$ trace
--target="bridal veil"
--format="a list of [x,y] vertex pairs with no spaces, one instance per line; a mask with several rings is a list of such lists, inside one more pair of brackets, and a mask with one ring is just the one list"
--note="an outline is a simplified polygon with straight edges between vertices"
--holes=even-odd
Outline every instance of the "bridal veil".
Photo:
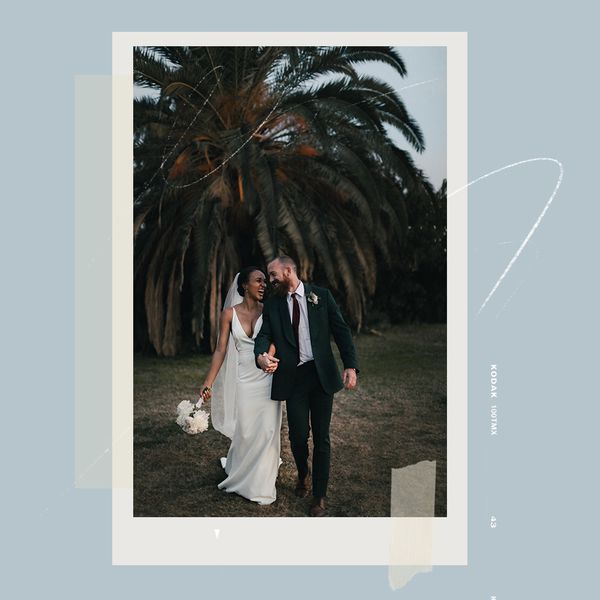
[[[238,352],[230,330],[225,359],[212,386],[211,415],[214,428],[231,439],[235,430],[236,412],[236,386],[238,362]],[[231,307],[242,302],[243,298],[237,291],[239,273],[237,273],[228,291],[223,308]]]

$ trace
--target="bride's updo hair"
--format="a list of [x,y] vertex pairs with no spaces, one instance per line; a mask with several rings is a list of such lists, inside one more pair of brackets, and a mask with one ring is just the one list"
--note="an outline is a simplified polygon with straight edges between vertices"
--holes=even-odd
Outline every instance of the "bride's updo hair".
[[242,269],[239,274],[238,281],[237,291],[240,296],[244,296],[245,289],[244,291],[243,285],[248,283],[251,274],[255,271],[263,272],[263,270],[258,267],[254,266],[249,266]]

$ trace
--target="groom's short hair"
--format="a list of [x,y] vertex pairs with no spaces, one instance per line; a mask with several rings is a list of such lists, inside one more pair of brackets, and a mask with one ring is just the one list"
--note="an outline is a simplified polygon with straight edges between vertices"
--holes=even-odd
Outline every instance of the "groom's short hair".
[[295,273],[297,270],[297,266],[294,260],[290,257],[286,255],[282,255],[274,258],[269,262],[278,261],[285,267],[290,267]]

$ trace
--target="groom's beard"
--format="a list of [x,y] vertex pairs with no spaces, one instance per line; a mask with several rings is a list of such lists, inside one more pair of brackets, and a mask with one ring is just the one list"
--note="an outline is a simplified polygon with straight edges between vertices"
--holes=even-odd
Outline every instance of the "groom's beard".
[[289,290],[290,285],[290,281],[279,281],[271,283],[271,289],[272,295],[282,297],[286,296]]

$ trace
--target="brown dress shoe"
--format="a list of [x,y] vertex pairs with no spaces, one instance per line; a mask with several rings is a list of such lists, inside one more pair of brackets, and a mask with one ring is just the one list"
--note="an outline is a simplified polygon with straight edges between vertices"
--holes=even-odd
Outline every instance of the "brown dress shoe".
[[319,498],[315,497],[312,502],[309,513],[313,517],[322,517],[326,516],[327,510],[326,505],[326,501],[324,497]]
[[295,488],[295,495],[300,498],[304,498],[308,496],[310,491],[311,478],[309,473],[303,479],[299,478]]

